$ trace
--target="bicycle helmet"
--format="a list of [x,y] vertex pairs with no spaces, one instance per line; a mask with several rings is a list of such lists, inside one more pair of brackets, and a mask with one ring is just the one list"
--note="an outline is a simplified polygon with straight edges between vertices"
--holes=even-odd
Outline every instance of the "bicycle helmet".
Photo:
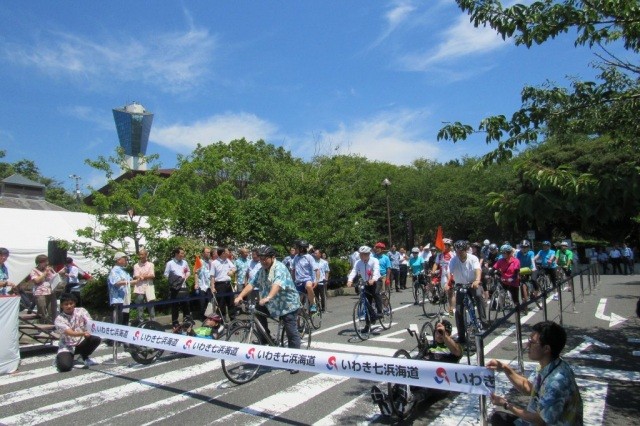
[[448,245],[452,245],[452,240],[448,238],[444,238],[443,240],[443,244]]
[[276,252],[274,248],[270,246],[266,245],[265,245],[258,247],[258,256],[272,257],[276,257]]
[[513,250],[512,246],[508,244],[505,244],[500,247],[500,252],[503,253],[512,253],[513,251]]
[[528,240],[523,240],[521,243],[521,247],[530,247],[530,244]]
[[483,241],[483,245],[488,246],[490,244],[490,240],[486,239]]
[[567,247],[569,246],[568,242],[564,241],[562,241],[560,245],[562,247]]
[[221,323],[223,322],[222,317],[218,314],[209,314],[206,319],[208,319],[216,322]]
[[493,251],[498,250],[498,246],[494,243],[490,244],[489,247],[490,251]]
[[460,251],[464,251],[468,250],[469,246],[468,241],[464,240],[459,240],[455,242],[454,245],[455,250]]
[[549,246],[551,245],[550,241],[546,240],[542,242],[543,247],[544,246],[547,245],[545,246]]
[[358,251],[361,254],[367,254],[371,253],[371,248],[368,246],[364,245],[359,248]]
[[294,246],[298,248],[302,248],[305,249],[309,247],[309,243],[305,240],[297,240],[294,242]]
[[419,253],[420,251],[421,250],[417,247],[414,247],[411,249],[411,253]]
[[380,242],[376,243],[374,247],[377,248],[385,249],[386,247],[384,243]]

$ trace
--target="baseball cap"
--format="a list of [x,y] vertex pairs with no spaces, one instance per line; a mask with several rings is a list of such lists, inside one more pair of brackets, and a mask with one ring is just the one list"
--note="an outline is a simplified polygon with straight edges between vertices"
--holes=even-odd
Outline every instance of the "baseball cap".
[[113,260],[115,261],[120,260],[118,259],[125,257],[129,257],[123,252],[119,252],[121,251],[114,253]]
[[384,249],[386,247],[384,243],[380,242],[379,242],[377,243],[376,243],[374,247],[376,248],[380,248]]

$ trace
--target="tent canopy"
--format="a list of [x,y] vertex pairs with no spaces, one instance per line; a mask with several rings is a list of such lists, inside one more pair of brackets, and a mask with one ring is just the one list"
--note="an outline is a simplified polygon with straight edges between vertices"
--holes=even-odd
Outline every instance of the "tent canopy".
[[[63,211],[14,209],[6,208],[0,208],[0,247],[5,247],[11,252],[6,264],[11,282],[20,283],[30,272],[35,265],[35,257],[40,254],[47,254],[49,240],[79,241],[97,244],[85,238],[78,237],[77,230],[88,227],[98,228],[99,225],[94,215],[83,213]],[[104,268],[104,266],[77,253],[68,252],[68,256],[74,258],[74,263],[84,271],[91,272]]]

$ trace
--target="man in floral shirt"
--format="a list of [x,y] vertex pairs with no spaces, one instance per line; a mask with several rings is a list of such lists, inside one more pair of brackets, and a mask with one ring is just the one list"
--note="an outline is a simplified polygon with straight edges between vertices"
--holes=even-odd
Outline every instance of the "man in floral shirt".
[[[255,287],[258,291],[260,296],[259,306],[255,308],[266,314],[283,320],[289,348],[301,348],[301,338],[296,323],[296,315],[301,306],[299,296],[288,268],[282,263],[276,260],[276,252],[271,246],[263,246],[258,249],[258,254],[262,267],[258,272],[251,283],[247,283],[242,291],[234,301],[237,306]],[[259,316],[261,323],[268,332],[266,317]],[[289,370],[294,375],[298,370]]]
[[490,423],[494,425],[504,425],[513,424],[518,425],[541,424],[568,426],[583,425],[583,406],[581,397],[576,383],[574,374],[569,364],[559,356],[566,343],[566,331],[559,325],[550,321],[544,321],[534,325],[532,334],[529,339],[529,359],[539,362],[539,367],[529,379],[519,374],[509,366],[495,359],[488,362],[487,367],[504,372],[516,389],[522,393],[530,395],[530,401],[526,408],[511,404],[505,397],[492,394],[490,399],[494,404],[503,408],[506,412],[501,411],[494,413]]
[[76,299],[74,295],[69,293],[65,293],[60,297],[61,313],[56,318],[55,323],[57,332],[61,335],[56,358],[56,366],[60,372],[66,372],[72,369],[75,355],[80,355],[84,362],[84,368],[98,364],[89,358],[102,341],[99,337],[91,335],[87,328],[87,324],[91,319],[89,313],[83,308],[76,308]]

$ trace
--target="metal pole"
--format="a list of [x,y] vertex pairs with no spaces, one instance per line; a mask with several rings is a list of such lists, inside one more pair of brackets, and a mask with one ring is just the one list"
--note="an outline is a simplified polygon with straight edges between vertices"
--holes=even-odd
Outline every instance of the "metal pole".
[[584,286],[583,271],[581,271],[580,276],[580,281],[581,293],[582,303],[584,303]]
[[391,231],[390,212],[389,191],[389,187],[391,183],[388,178],[385,178],[382,183],[385,187],[386,193],[387,217],[388,223],[388,236],[389,246],[390,248],[392,244]]
[[[476,334],[475,338],[476,342],[477,366],[485,366],[484,349],[484,343],[483,338],[481,334]],[[487,424],[487,410],[486,403],[487,405],[486,395],[480,395],[479,400],[480,415],[481,425],[486,426]]]
[[521,319],[520,314],[520,305],[516,305],[516,330],[517,350],[518,366],[521,373],[524,373],[524,365],[522,353],[523,352],[522,337]]

